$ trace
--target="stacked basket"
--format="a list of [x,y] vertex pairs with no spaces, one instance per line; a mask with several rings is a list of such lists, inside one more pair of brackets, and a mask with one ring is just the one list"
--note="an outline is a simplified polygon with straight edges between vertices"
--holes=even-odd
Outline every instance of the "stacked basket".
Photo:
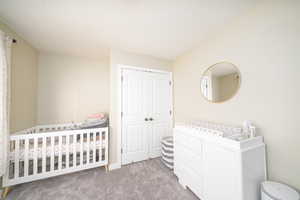
[[161,142],[162,146],[162,150],[161,148],[162,154],[162,161],[168,168],[173,169],[173,158],[174,160],[173,153],[173,137],[171,136],[167,136],[169,137],[164,137]]

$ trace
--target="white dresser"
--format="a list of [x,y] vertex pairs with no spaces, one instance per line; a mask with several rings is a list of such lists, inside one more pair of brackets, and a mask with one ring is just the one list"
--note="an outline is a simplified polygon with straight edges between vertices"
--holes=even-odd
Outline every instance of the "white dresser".
[[221,136],[221,132],[198,127],[183,125],[176,125],[174,129],[174,173],[176,174],[181,185],[190,189],[202,200],[260,200],[260,183],[266,180],[266,172],[265,145],[261,136],[245,139],[242,138],[236,139],[232,136],[226,135]]

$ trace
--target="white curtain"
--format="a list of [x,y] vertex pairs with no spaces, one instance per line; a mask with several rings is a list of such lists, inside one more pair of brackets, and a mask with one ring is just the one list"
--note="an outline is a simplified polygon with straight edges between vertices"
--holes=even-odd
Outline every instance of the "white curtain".
[[0,31],[0,176],[4,175],[6,171],[7,167],[7,155],[9,136],[9,121],[10,115],[9,117],[10,99],[10,65],[11,49],[11,45],[12,41],[4,32]]

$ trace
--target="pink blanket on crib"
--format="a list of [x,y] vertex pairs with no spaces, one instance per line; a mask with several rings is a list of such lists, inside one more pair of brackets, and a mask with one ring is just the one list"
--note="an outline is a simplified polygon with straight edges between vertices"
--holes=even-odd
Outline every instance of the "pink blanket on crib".
[[106,116],[106,114],[102,113],[95,113],[97,114],[92,114],[88,116],[88,119],[104,119]]

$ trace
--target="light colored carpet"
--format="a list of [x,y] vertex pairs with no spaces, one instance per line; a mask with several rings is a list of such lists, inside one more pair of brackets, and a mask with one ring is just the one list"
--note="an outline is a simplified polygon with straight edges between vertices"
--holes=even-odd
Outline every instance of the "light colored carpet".
[[57,177],[16,186],[9,195],[7,199],[10,200],[197,200],[197,197],[193,193],[188,190],[184,190],[179,184],[173,172],[166,168],[159,159],[153,159],[151,160],[145,161],[125,166],[120,169],[111,171],[107,173],[103,168],[98,168],[94,169]]

